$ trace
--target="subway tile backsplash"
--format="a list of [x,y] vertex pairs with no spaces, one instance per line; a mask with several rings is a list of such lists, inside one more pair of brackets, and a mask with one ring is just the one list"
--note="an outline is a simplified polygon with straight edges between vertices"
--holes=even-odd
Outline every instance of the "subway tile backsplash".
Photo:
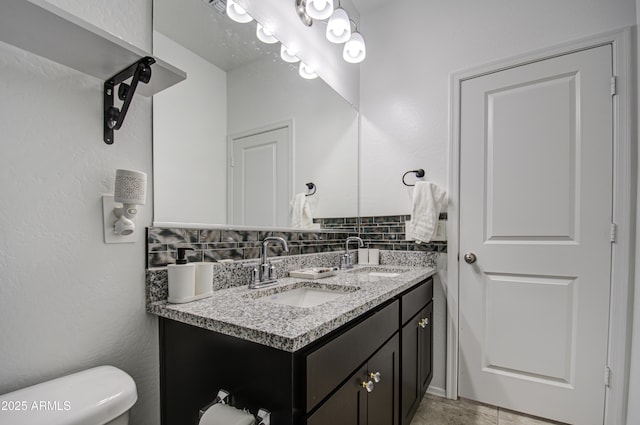
[[[260,241],[269,236],[279,236],[288,241],[289,255],[297,255],[343,251],[347,236],[360,236],[368,247],[394,251],[446,252],[447,242],[432,242],[419,245],[405,239],[405,222],[411,218],[407,215],[392,216],[354,217],[315,219],[315,223],[320,223],[322,230],[304,231],[277,231],[218,229],[192,229],[151,227],[147,228],[147,268],[162,267],[175,262],[178,247],[189,247],[195,249],[187,253],[189,261],[217,261],[225,259],[240,260],[260,258]],[[269,256],[286,255],[278,244],[270,244],[269,249]],[[440,215],[440,220],[446,220],[446,213]]]

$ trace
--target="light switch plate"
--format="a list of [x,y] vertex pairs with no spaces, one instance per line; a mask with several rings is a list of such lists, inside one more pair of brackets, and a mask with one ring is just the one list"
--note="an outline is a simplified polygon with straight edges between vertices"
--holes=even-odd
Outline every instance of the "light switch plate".
[[116,234],[114,231],[114,224],[117,219],[113,212],[115,208],[121,207],[121,205],[116,205],[113,195],[102,195],[103,211],[103,222],[104,242],[105,244],[128,243],[135,243],[137,239],[137,232],[135,231],[129,235],[124,236]]

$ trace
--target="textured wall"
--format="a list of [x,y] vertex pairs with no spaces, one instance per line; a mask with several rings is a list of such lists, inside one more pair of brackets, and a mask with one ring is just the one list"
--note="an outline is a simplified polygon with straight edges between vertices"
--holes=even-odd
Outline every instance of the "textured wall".
[[[128,168],[151,172],[151,101],[136,95],[122,129],[116,133],[115,145],[108,146],[102,142],[102,86],[103,82],[4,44],[0,43],[0,126],[3,132],[0,148],[0,309],[0,394],[70,372],[102,364],[111,364],[131,373],[138,387],[139,398],[133,410],[133,424],[158,424],[159,420],[157,330],[156,319],[144,313],[144,231],[138,233],[136,244],[104,245],[102,239],[101,193],[112,192],[115,168]],[[147,50],[151,43],[151,0],[57,0],[55,4]],[[151,223],[151,186],[149,182],[147,203],[136,220],[140,230]]]
[[[548,1],[501,0],[441,2],[429,0],[397,0],[377,10],[367,11],[361,15],[362,32],[367,41],[367,59],[361,65],[361,139],[360,216],[408,214],[410,210],[410,191],[402,185],[401,178],[405,171],[418,168],[426,169],[426,178],[446,188],[448,179],[449,83],[450,73],[582,37],[636,24],[635,0],[570,0],[562,2]],[[435,370],[444,369],[444,345],[436,344]],[[438,272],[445,291],[435,294],[435,307],[439,308],[445,300],[440,296],[446,292],[446,270]],[[432,386],[444,389],[444,376],[434,376]],[[440,330],[436,329],[436,340],[443,340]]]
[[441,2],[429,0],[398,0],[361,16],[362,31],[367,41],[368,57],[361,65],[362,161],[361,168],[361,216],[407,214],[410,210],[409,191],[399,181],[405,171],[418,168],[426,169],[426,178],[446,187],[448,168],[449,96],[449,77],[453,72],[597,33],[635,24],[635,0],[569,0],[561,2],[551,1],[498,0]]

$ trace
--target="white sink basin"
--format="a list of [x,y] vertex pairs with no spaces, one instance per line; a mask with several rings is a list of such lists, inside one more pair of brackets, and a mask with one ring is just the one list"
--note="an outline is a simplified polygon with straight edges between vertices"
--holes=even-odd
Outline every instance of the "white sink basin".
[[390,278],[397,277],[409,270],[403,269],[387,268],[383,267],[367,266],[363,266],[346,272],[367,274],[368,276],[377,277],[388,277]]
[[275,292],[267,291],[265,295],[259,294],[250,297],[262,302],[267,302],[292,306],[297,307],[310,308],[341,297],[359,289],[355,287],[319,286],[311,286],[307,285],[303,286],[295,285],[294,287],[288,288],[278,288]]
[[388,272],[369,272],[368,274],[369,276],[380,277],[396,277],[400,275],[400,273]]

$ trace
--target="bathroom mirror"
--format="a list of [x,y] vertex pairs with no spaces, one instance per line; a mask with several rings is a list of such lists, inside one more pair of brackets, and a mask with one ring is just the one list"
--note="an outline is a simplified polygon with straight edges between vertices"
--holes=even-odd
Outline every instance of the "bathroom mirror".
[[[266,44],[256,39],[256,21],[243,24],[231,20],[224,14],[224,0],[154,0],[154,54],[187,72],[187,80],[153,97],[153,125],[154,225],[218,225],[290,228],[290,204],[296,194],[316,192],[306,198],[314,220],[358,216],[358,112],[320,78],[309,80],[299,77],[298,64],[285,63],[280,57],[280,43]],[[314,183],[310,190],[306,183]]]

